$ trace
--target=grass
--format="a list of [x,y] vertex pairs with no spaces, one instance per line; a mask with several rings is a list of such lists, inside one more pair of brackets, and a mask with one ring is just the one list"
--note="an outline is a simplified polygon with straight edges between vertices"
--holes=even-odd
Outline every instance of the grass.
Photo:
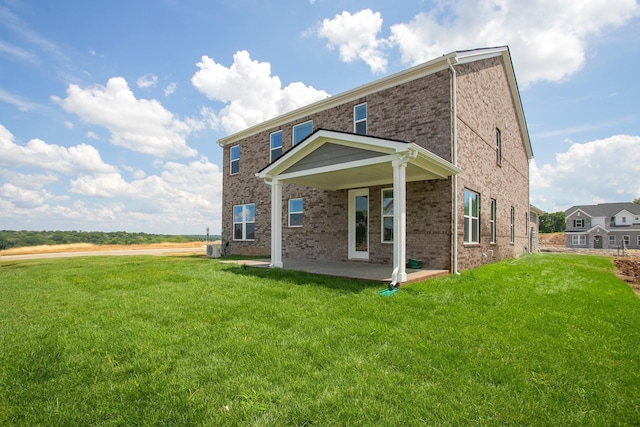
[[382,285],[277,270],[249,269],[197,257],[94,257],[0,263],[0,425],[209,425],[303,426],[351,425],[637,425],[640,419],[640,300],[626,284],[614,276],[610,258],[572,255],[543,254],[491,265],[461,274],[410,285],[388,298],[377,295]]

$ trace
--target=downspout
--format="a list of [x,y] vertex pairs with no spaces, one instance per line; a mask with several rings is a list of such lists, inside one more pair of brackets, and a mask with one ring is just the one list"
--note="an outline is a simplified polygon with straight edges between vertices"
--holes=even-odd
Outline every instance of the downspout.
[[[457,234],[458,226],[458,176],[456,173],[453,177],[453,222],[452,244],[453,258],[453,273],[456,275],[460,275],[458,268],[458,238]],[[451,62],[451,58],[447,58],[447,62],[452,74],[452,108],[453,124],[452,131],[453,147],[452,160],[453,165],[457,167],[457,137],[457,91],[456,72]]]

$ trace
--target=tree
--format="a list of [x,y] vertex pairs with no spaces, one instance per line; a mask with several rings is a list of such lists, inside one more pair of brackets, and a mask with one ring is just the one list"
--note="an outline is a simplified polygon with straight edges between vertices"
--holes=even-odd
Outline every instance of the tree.
[[565,216],[564,212],[560,211],[561,212],[549,213],[543,213],[539,218],[539,233],[546,233],[561,232],[565,230]]
[[639,197],[635,199],[633,201],[634,204],[640,204],[640,197]]

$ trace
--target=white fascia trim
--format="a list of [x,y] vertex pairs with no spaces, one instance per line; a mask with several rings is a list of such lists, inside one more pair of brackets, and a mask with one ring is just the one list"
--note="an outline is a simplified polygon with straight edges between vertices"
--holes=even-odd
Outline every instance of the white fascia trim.
[[448,54],[391,75],[360,86],[337,95],[332,96],[265,121],[225,137],[218,140],[218,145],[223,147],[239,140],[268,129],[272,129],[282,124],[291,122],[348,102],[356,100],[370,94],[394,87],[407,82],[448,69],[447,58],[456,63],[457,51]]
[[[401,157],[398,153],[393,155],[383,156],[355,161],[331,165],[289,173],[281,174],[278,175],[278,179],[284,181],[295,178],[332,172],[384,163],[390,162]],[[258,178],[264,178],[266,175],[259,174]]]
[[592,218],[594,218],[593,217],[583,210],[579,208],[577,209],[576,209],[570,213],[565,216],[568,217],[569,217],[573,215],[578,212],[580,212],[587,216],[587,217]]

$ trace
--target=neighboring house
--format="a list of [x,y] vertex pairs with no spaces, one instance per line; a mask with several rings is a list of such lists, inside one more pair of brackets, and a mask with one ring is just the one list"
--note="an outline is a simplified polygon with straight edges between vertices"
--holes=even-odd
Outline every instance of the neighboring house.
[[286,267],[286,259],[365,262],[389,265],[396,282],[406,281],[405,265],[408,259],[421,259],[424,268],[444,269],[453,272],[474,268],[486,262],[521,256],[530,250],[529,169],[532,149],[508,46],[453,52],[425,63],[290,112],[219,140],[224,152],[222,238],[231,254],[270,254],[272,267]]
[[595,205],[573,206],[565,211],[566,225],[566,247],[571,248],[615,249],[623,248],[640,249],[640,205],[632,203],[605,203]]

